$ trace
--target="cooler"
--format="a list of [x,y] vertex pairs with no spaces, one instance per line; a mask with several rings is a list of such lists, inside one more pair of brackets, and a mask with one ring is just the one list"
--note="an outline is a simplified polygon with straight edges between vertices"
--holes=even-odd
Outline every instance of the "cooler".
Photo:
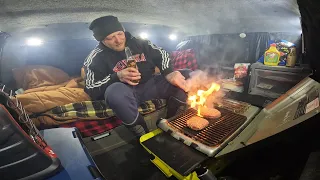
[[44,130],[40,132],[44,138],[46,142],[50,145],[59,158],[62,164],[63,170],[48,180],[101,180],[105,179],[100,172],[85,146],[77,129],[75,128],[56,128],[54,129],[50,129]]
[[304,67],[296,67],[274,66],[267,66],[260,63],[255,63],[251,65],[251,74],[249,88],[248,93],[253,95],[257,95],[269,98],[275,99],[279,97],[293,87],[303,79],[311,74],[311,69]]

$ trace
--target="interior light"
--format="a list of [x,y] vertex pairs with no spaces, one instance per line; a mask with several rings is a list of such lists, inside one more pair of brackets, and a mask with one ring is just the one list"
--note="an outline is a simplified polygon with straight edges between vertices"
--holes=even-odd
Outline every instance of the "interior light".
[[238,35],[242,38],[245,38],[246,36],[246,34],[245,33],[241,33]]
[[43,41],[41,39],[37,38],[29,38],[28,40],[27,38],[26,44],[29,46],[39,46],[43,44]]
[[169,39],[172,40],[176,40],[177,39],[177,35],[173,34],[171,34],[170,36],[169,34]]
[[148,34],[144,32],[142,32],[141,34],[140,32],[140,37],[143,39],[147,39],[148,38]]

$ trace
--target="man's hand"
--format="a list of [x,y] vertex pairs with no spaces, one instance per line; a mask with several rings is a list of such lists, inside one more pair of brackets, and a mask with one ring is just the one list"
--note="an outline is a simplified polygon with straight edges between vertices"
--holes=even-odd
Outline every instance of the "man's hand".
[[138,70],[138,69],[130,67],[125,69],[124,69],[118,72],[117,71],[117,75],[120,81],[126,83],[130,85],[134,85],[132,86],[138,85],[138,83],[131,82],[135,80],[139,80],[141,79],[141,75]]
[[166,78],[171,84],[176,86],[182,89],[187,92],[187,89],[185,77],[178,71],[174,71],[174,72],[169,73],[171,74],[166,75]]

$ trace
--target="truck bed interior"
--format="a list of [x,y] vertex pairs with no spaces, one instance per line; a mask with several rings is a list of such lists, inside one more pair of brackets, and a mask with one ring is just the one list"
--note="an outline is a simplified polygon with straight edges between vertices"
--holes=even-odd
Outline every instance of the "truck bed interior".
[[[32,67],[56,68],[59,75],[52,78],[48,75],[48,79],[66,78],[69,82],[62,80],[49,85],[58,86],[54,90],[61,88],[59,92],[65,96],[73,92],[63,88],[78,88],[71,98],[81,101],[91,101],[83,92],[82,71],[84,61],[92,49],[98,44],[88,27],[95,18],[107,15],[113,15],[118,17],[125,29],[137,37],[146,37],[155,44],[161,47],[171,55],[184,51],[192,52],[198,69],[205,70],[212,77],[219,79],[231,79],[234,75],[234,65],[238,63],[250,63],[247,77],[242,79],[242,89],[226,91],[225,98],[249,104],[260,109],[258,113],[270,110],[278,105],[285,98],[290,99],[290,91],[302,81],[309,78],[319,82],[320,76],[318,47],[320,47],[320,3],[315,0],[279,0],[275,1],[259,0],[225,0],[221,1],[203,0],[179,0],[175,1],[143,0],[136,1],[124,0],[98,1],[79,0],[73,1],[53,0],[0,0],[0,88],[7,89],[18,94],[22,92],[35,93],[43,93],[47,89],[35,90],[28,75],[19,73],[27,66]],[[315,114],[305,120],[278,131],[270,131],[271,135],[252,141],[253,143],[245,147],[232,149],[229,145],[219,149],[223,155],[217,154],[217,160],[233,160],[227,165],[215,169],[218,180],[293,180],[301,178],[311,153],[320,151],[319,112],[316,108],[309,111]],[[142,159],[150,158],[150,154],[145,151],[139,142],[121,123],[118,119],[113,119],[105,125],[105,121],[97,121],[92,124],[79,124],[79,121],[67,123],[52,121],[51,126],[42,126],[41,121],[32,119],[39,129],[74,127],[79,128],[84,144],[104,177],[108,180],[125,180],[129,179],[150,180],[177,179],[173,176],[168,177],[152,163],[141,164]],[[283,70],[258,64],[264,53],[275,40],[285,40],[295,45],[297,52],[296,67],[287,70]],[[34,97],[28,101],[24,97],[20,99],[31,118],[38,118],[42,111],[65,105],[58,102],[59,96],[52,98],[45,95],[38,98],[43,98],[41,108],[30,108],[38,99]],[[156,131],[158,122],[163,118],[167,110],[158,100],[153,107],[157,108],[145,114]],[[291,114],[296,114],[292,121],[307,114],[305,108],[313,99],[307,99],[304,105],[295,102],[296,109]],[[320,168],[320,157],[318,153],[313,167]],[[300,106],[304,106],[302,114],[296,113]],[[237,142],[238,133],[230,142]],[[279,117],[282,121],[288,114]],[[70,83],[74,78],[76,86]],[[223,148],[229,152],[224,155]],[[39,72],[44,77],[48,74]],[[35,40],[30,44],[30,39]],[[67,103],[77,103],[72,101]]]

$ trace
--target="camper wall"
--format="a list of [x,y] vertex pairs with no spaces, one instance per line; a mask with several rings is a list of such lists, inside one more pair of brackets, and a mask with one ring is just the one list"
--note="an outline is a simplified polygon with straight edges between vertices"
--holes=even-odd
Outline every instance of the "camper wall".
[[[66,72],[71,76],[76,76],[80,75],[80,70],[86,57],[88,56],[90,52],[98,43],[93,37],[91,32],[88,28],[88,24],[82,23],[73,23],[69,24],[56,24],[38,28],[23,29],[11,33],[12,37],[7,40],[3,55],[3,60],[0,65],[1,73],[1,80],[7,84],[13,81],[12,74],[12,69],[26,65],[44,65],[53,66],[61,69]],[[140,32],[145,32],[149,35],[148,39],[153,43],[160,47],[161,47],[170,52],[174,50],[179,40],[173,41],[168,38],[169,34],[173,32],[171,28],[163,26],[149,25],[128,23],[124,23],[124,28],[135,36],[139,36]],[[36,37],[43,40],[43,44],[40,46],[29,46],[24,42],[31,37]],[[181,37],[181,34],[177,33],[178,37]]]

